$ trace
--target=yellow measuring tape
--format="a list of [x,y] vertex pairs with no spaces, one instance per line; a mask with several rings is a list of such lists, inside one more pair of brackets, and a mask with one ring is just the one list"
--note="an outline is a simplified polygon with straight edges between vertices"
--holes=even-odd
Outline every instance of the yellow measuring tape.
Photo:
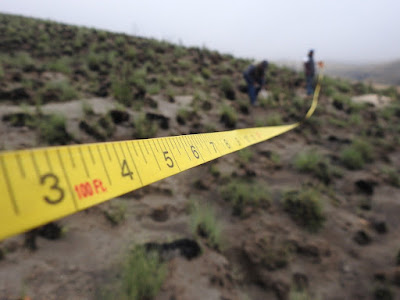
[[[0,240],[87,208],[212,160],[284,133],[299,126],[301,122],[293,124],[278,126],[243,129],[230,131],[126,141],[54,147],[4,152],[0,153]],[[320,89],[321,73],[320,73],[311,106],[304,119],[310,118],[316,108]]]

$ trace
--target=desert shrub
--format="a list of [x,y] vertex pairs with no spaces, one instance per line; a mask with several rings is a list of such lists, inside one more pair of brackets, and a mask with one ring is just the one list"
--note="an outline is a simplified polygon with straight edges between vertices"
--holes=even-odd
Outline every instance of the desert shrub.
[[157,295],[167,275],[167,269],[165,264],[161,262],[159,255],[155,252],[147,253],[142,246],[138,246],[131,250],[125,263],[122,278],[122,285],[118,299],[127,300],[138,300],[151,299]]
[[68,80],[63,80],[59,81],[52,81],[47,83],[41,91],[41,96],[49,100],[58,100],[65,101],[72,100],[78,98],[79,94],[77,90],[76,90],[74,86],[72,86]]
[[126,211],[127,209],[125,203],[119,202],[120,203],[114,202],[113,202],[104,210],[104,214],[107,220],[113,225],[118,225],[124,221],[126,217]]
[[267,126],[272,126],[281,125],[283,122],[280,114],[278,114],[274,113],[267,117],[265,122]]
[[93,106],[86,101],[84,99],[82,102],[82,110],[85,116],[89,116],[94,115],[94,113]]
[[361,169],[367,161],[372,161],[373,157],[373,150],[371,145],[365,140],[361,139],[357,139],[349,146],[342,150],[341,155],[340,153],[340,158],[343,164],[349,169],[353,170],[357,169]]
[[213,208],[209,205],[200,204],[199,202],[192,202],[190,206],[191,222],[191,229],[192,233],[206,239],[210,247],[217,249],[221,249],[221,225],[218,220],[215,212]]
[[220,192],[224,200],[225,200],[231,203],[233,207],[233,214],[239,216],[244,216],[245,211],[244,211],[246,207],[267,207],[270,205],[271,197],[269,192],[265,186],[254,182],[241,180],[234,180],[225,186],[221,188]]
[[223,122],[224,123],[226,127],[232,128],[235,127],[237,120],[237,114],[234,108],[230,106],[226,105],[223,105],[221,109],[220,118],[221,122]]
[[0,79],[3,79],[5,75],[4,69],[2,65],[0,63]]
[[173,52],[173,54],[175,58],[179,58],[185,55],[186,53],[186,49],[184,47],[180,46],[175,46]]
[[184,108],[180,108],[177,113],[176,118],[177,122],[182,125],[186,124],[186,122],[189,117],[191,113],[190,111]]
[[322,206],[319,193],[315,190],[310,188],[299,190],[294,190],[286,192],[283,197],[283,203],[285,211],[287,212],[294,221],[306,229],[311,232],[316,232],[321,229],[325,220],[325,216],[323,215]]
[[161,88],[160,84],[156,83],[154,83],[147,86],[146,90],[150,95],[154,95],[159,93],[161,89]]
[[70,66],[71,59],[68,57],[64,56],[54,61],[52,61],[47,64],[47,68],[52,71],[56,72],[60,72],[66,74],[71,74],[72,70]]
[[122,104],[126,106],[130,106],[132,102],[133,98],[133,89],[132,84],[140,87],[145,85],[144,79],[146,76],[145,70],[138,70],[134,73],[129,65],[125,65],[120,73],[112,75],[112,91],[115,98]]
[[348,107],[351,102],[351,100],[349,96],[344,94],[339,93],[335,93],[332,98],[333,98],[333,103],[334,107],[340,110],[343,110]]
[[188,70],[192,64],[192,62],[186,59],[181,59],[178,61],[178,65],[181,69],[185,70]]
[[192,75],[191,80],[194,85],[203,85],[205,82],[204,78],[202,76],[198,75]]
[[261,262],[262,266],[266,268],[267,270],[272,271],[284,268],[289,264],[290,259],[293,249],[293,247],[287,243],[283,243],[279,245],[267,245],[264,250],[264,252],[261,258]]
[[146,115],[141,113],[134,119],[134,123],[133,123],[135,130],[134,137],[137,138],[150,138],[155,136],[157,132],[158,128],[157,124],[146,118]]
[[181,87],[185,85],[186,83],[186,81],[184,77],[178,76],[171,76],[170,79],[170,81],[173,85]]
[[244,163],[248,163],[250,161],[254,154],[252,150],[249,148],[244,148],[237,152],[239,157],[240,161]]
[[52,145],[63,145],[68,143],[72,140],[72,136],[66,131],[66,120],[64,116],[55,114],[53,115],[49,115],[44,117],[40,117],[38,121],[37,127],[39,131],[39,137],[41,141],[47,144]]
[[296,169],[302,172],[309,173],[313,175],[322,181],[327,184],[330,183],[331,179],[333,175],[332,168],[328,160],[320,154],[314,151],[310,151],[306,152],[302,152],[295,156],[294,165]]
[[225,77],[222,78],[220,82],[220,89],[225,98],[229,99],[230,100],[234,100],[235,98],[235,92],[234,87],[232,81],[230,77],[225,76]]
[[335,83],[335,85],[338,91],[342,93],[350,93],[352,91],[352,87],[350,82],[346,80],[338,79],[337,79]]
[[114,41],[117,47],[121,47],[124,46],[125,42],[126,44],[126,40],[124,36],[119,35],[118,37],[117,35]]
[[311,296],[310,295],[306,290],[300,289],[291,289],[290,293],[289,294],[289,300],[309,300],[318,299]]
[[392,289],[386,284],[378,284],[378,285],[374,287],[373,296],[374,294],[374,300],[391,300],[395,299],[393,293]]
[[126,50],[125,54],[127,59],[131,61],[132,63],[133,61],[136,57],[137,56],[137,52],[135,48],[134,47],[130,47]]
[[34,60],[29,53],[21,51],[22,52],[17,52],[11,59],[9,62],[13,67],[27,71],[36,65]]
[[146,91],[146,84],[147,72],[147,68],[143,67],[134,71],[128,81],[132,84],[137,88],[143,91]]
[[274,164],[280,164],[281,160],[281,158],[278,152],[271,152],[271,154],[269,158]]
[[209,79],[211,77],[212,73],[212,71],[210,69],[206,68],[202,68],[201,70],[201,74],[204,78],[205,79]]
[[221,174],[220,170],[218,168],[215,164],[211,164],[209,169],[212,176],[216,178],[218,178]]
[[391,185],[396,187],[400,187],[400,177],[397,170],[392,168],[385,168],[384,167],[383,172],[386,176],[387,180]]

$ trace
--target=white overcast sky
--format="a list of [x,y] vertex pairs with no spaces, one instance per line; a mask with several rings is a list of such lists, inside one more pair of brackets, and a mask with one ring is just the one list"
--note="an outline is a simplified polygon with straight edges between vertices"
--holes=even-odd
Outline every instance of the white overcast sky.
[[214,0],[54,0],[0,0],[0,12],[54,20],[71,24],[82,25],[142,36],[166,40],[190,46],[204,46],[241,57],[276,60],[298,60],[303,58],[309,48],[315,49],[317,59],[351,62],[364,62],[387,61],[400,58],[400,0]]

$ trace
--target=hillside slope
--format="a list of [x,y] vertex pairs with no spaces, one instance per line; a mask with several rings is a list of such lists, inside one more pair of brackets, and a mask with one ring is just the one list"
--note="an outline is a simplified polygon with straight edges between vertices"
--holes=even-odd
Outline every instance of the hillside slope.
[[[26,296],[36,299],[330,299],[395,299],[399,297],[400,233],[395,229],[399,227],[400,107],[400,96],[393,87],[379,92],[394,100],[387,106],[381,107],[353,103],[352,96],[378,92],[371,86],[324,77],[318,109],[313,117],[297,129],[268,141],[229,155],[30,232],[0,242],[0,299],[17,299]],[[271,64],[267,76],[267,97],[259,99],[260,106],[250,108],[241,73],[250,62],[206,49],[181,47],[164,42],[9,15],[0,15],[0,129],[2,150],[23,149],[40,146],[121,140],[217,131],[258,126],[287,124],[301,120],[311,103],[304,93],[304,80],[300,74]],[[149,254],[137,245],[145,245],[146,250],[157,249],[158,255]],[[141,297],[132,295],[142,287],[146,287]]]

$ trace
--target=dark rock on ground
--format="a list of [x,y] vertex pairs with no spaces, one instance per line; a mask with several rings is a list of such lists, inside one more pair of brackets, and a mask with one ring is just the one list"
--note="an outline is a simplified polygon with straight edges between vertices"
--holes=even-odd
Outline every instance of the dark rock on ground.
[[168,206],[163,206],[159,208],[155,208],[154,211],[153,209],[150,215],[153,220],[157,222],[164,222],[168,220],[169,218],[169,210]]
[[31,98],[30,94],[28,92],[25,88],[21,87],[17,87],[9,91],[0,91],[0,100],[10,100],[15,101],[26,100],[30,100]]
[[353,240],[358,244],[362,246],[364,246],[369,244],[373,241],[372,240],[369,234],[363,230],[358,230],[353,237]]
[[105,141],[106,139],[105,135],[98,130],[95,126],[93,126],[86,121],[85,120],[81,120],[79,124],[79,128],[85,132],[89,135],[93,137],[97,140],[101,141]]
[[372,223],[373,227],[377,233],[382,234],[383,234],[387,233],[388,229],[387,230],[387,225],[385,221],[373,221]]
[[182,238],[184,239],[179,239],[174,241],[170,243],[148,243],[144,244],[146,251],[157,251],[161,257],[165,260],[174,256],[174,252],[178,251],[180,255],[184,257],[189,260],[198,257],[201,253],[201,249],[198,243],[194,240],[186,238]]
[[149,120],[156,121],[162,129],[169,129],[169,118],[165,117],[164,115],[153,113],[146,113],[146,118]]
[[61,238],[62,234],[62,227],[56,223],[52,222],[43,226],[38,229],[38,235],[40,235],[40,236],[50,240],[55,240]]
[[2,120],[6,122],[9,122],[11,126],[20,127],[27,126],[31,124],[32,124],[33,119],[34,119],[32,115],[27,113],[19,112],[20,113],[7,114],[9,115],[4,115]]
[[355,184],[359,191],[365,194],[369,195],[373,195],[374,191],[374,186],[378,184],[375,181],[367,179],[366,180],[362,179],[355,181]]
[[111,110],[109,113],[114,124],[119,124],[124,122],[129,121],[129,114],[126,112],[121,110],[113,109],[115,110]]

